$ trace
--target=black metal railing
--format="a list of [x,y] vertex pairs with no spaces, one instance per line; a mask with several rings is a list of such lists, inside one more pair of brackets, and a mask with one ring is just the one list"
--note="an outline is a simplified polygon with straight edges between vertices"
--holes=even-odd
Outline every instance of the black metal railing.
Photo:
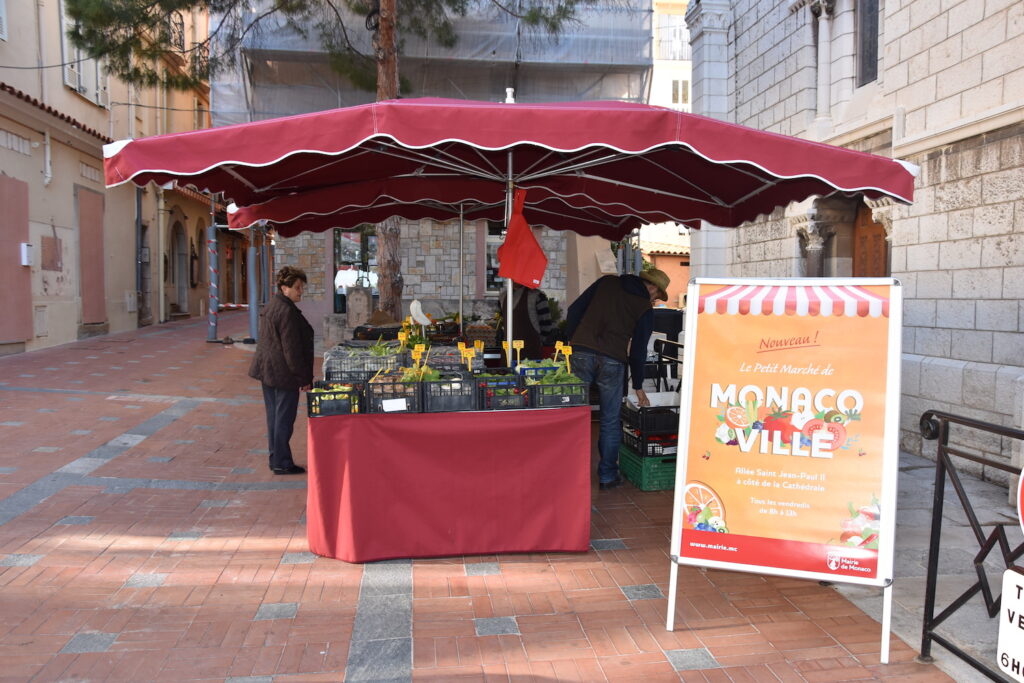
[[[1024,553],[1024,543],[1011,550],[1006,536],[1005,525],[1014,523],[996,523],[987,536],[978,518],[952,458],[954,456],[1017,475],[1022,469],[959,449],[949,444],[950,425],[958,425],[970,429],[1024,441],[1024,431],[930,409],[920,417],[920,433],[927,440],[938,440],[935,479],[922,634],[921,659],[929,662],[932,642],[938,643],[992,680],[1003,681],[1004,677],[981,661],[972,656],[936,631],[939,626],[977,594],[981,593],[990,618],[996,617],[1000,608],[1000,595],[995,597],[983,564],[996,547],[1007,569]],[[978,545],[978,551],[973,558],[973,565],[978,579],[936,616],[935,609],[938,567],[943,510],[947,477],[952,484]]]

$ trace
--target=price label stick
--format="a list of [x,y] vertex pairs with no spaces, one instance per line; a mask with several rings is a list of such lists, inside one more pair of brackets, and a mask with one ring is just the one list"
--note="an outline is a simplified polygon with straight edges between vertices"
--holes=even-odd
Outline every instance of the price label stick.
[[469,348],[462,351],[462,355],[467,365],[467,370],[472,371],[472,362],[476,354],[475,349]]
[[483,339],[476,339],[473,343],[474,350],[480,353],[484,351],[485,345]]
[[511,350],[507,340],[501,342],[502,349],[504,350],[506,358],[506,365],[511,367]]
[[[417,348],[411,352],[411,356],[416,366],[418,366],[423,353],[421,349]],[[419,346],[421,345],[416,345]]]
[[466,342],[462,341],[457,342],[457,346],[460,352],[463,352],[467,350],[467,347]]
[[405,348],[408,337],[408,332],[404,331],[399,331],[397,337],[400,342],[401,346]]
[[572,346],[564,345],[561,350],[562,353],[565,357],[566,366],[567,372],[571,372],[571,367],[570,358],[572,354]]
[[524,341],[517,339],[512,341],[513,348],[516,353],[516,363],[518,367],[521,361],[521,351],[524,346]]

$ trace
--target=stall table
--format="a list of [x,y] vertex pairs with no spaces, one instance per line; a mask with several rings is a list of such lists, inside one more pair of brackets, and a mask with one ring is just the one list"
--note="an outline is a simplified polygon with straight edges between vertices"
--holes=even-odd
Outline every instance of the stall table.
[[584,552],[589,548],[590,504],[590,410],[589,406],[552,409],[420,414],[360,414],[311,418],[308,422],[308,469],[307,532],[310,551],[354,563],[388,559],[528,552]]

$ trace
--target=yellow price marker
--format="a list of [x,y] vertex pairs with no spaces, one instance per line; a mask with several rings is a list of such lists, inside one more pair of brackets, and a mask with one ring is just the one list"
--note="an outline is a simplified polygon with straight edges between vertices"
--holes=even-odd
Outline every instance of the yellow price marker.
[[517,339],[512,341],[512,346],[516,353],[516,364],[518,365],[521,361],[521,351],[524,346],[524,341]]
[[399,331],[397,337],[401,344],[404,346],[408,338],[408,332],[404,331]]
[[570,358],[572,354],[572,347],[568,345],[563,345],[561,349],[561,353],[565,356],[566,366],[567,372],[571,372],[571,367]]
[[467,348],[466,342],[462,341],[457,342],[457,346],[460,352],[464,352],[468,349]]
[[472,362],[476,354],[475,349],[471,348],[466,349],[462,350],[462,356],[467,366],[467,370],[472,371]]
[[473,348],[479,353],[484,351],[485,345],[483,339],[476,339],[473,343]]
[[417,348],[411,352],[411,356],[415,364],[419,364],[420,359],[422,358],[423,352],[421,349]]
[[506,340],[501,342],[502,349],[504,350],[506,358],[506,365],[511,367],[511,352],[508,341]]
[[423,353],[426,349],[426,345],[422,343],[419,343],[414,346],[414,350]]

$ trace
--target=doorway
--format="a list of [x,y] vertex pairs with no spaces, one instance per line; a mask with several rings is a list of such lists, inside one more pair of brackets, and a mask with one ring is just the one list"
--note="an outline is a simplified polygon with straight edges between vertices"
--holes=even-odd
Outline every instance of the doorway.
[[184,228],[180,222],[175,222],[172,231],[172,282],[174,286],[176,310],[171,312],[188,315],[189,265],[189,258],[186,234]]
[[884,226],[880,223],[875,222],[869,207],[861,205],[858,209],[854,225],[854,237],[852,267],[852,276],[857,277],[888,277],[890,273],[889,254],[889,246]]

